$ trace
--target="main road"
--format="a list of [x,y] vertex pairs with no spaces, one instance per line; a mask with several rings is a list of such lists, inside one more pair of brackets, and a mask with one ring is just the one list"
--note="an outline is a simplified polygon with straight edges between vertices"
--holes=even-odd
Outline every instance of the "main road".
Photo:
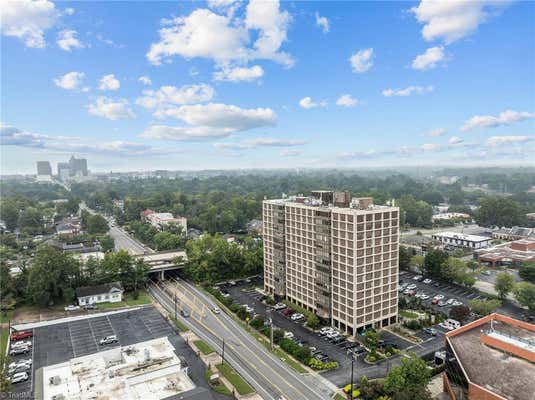
[[175,298],[180,308],[190,312],[190,318],[178,317],[192,329],[197,335],[208,343],[221,354],[224,346],[225,360],[231,364],[257,391],[264,399],[271,400],[285,399],[290,400],[325,400],[330,399],[336,387],[318,374],[310,373],[301,375],[269,351],[226,313],[214,314],[212,311],[216,304],[206,295],[192,285],[183,281],[173,280],[149,285],[149,291],[157,301],[171,313],[175,311]]

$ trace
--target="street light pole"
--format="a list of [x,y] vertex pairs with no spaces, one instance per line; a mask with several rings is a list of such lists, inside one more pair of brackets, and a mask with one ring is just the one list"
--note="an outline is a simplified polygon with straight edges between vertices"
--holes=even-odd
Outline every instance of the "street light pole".
[[351,369],[350,388],[348,392],[348,399],[352,399],[353,397],[353,385],[354,373],[354,369],[355,353],[353,352],[351,352]]
[[177,318],[177,302],[176,293],[174,293],[174,316],[176,320]]
[[226,340],[222,339],[222,360],[221,364],[223,365],[224,363],[224,359],[225,345],[225,341]]

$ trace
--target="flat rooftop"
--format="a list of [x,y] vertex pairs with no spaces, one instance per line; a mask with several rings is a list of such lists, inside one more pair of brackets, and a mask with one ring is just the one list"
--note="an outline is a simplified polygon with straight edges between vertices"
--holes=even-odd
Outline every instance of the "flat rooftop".
[[[42,400],[63,399],[87,400],[91,399],[138,400],[150,399],[159,400],[194,389],[195,385],[188,376],[179,358],[174,352],[174,348],[166,337],[162,337],[128,346],[116,347],[106,351],[75,358],[69,361],[42,368]],[[40,392],[36,387],[36,393]]]
[[[398,210],[398,206],[380,205],[374,204],[372,203],[363,208],[355,207],[352,203],[347,207],[342,207],[331,204],[327,204],[312,196],[290,196],[286,198],[264,200],[264,202],[277,205],[283,205],[288,204],[305,207],[312,207],[320,209],[342,211],[346,212],[348,211],[357,213],[358,212],[381,210]],[[351,198],[355,200],[359,198]]]
[[438,232],[433,234],[432,236],[463,240],[475,242],[488,241],[492,240],[493,239],[485,236],[482,236],[466,234],[455,232],[443,231],[445,232]]
[[447,336],[461,365],[471,382],[510,400],[533,400],[535,392],[535,364],[526,359],[511,355],[481,342],[481,335],[487,335],[506,344],[512,344],[529,352],[533,351],[532,344],[535,340],[535,325],[532,330],[510,324],[503,320],[494,319],[491,326],[490,320],[460,333]]

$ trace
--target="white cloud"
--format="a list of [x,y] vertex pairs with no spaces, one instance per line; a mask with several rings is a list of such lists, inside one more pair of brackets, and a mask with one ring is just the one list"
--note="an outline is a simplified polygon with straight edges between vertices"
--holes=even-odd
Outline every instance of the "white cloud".
[[435,89],[433,86],[410,86],[403,89],[386,89],[382,91],[382,95],[386,97],[399,96],[409,96],[413,94],[423,94],[431,92]]
[[302,98],[299,102],[300,107],[307,109],[309,109],[319,107],[324,107],[328,104],[325,100],[317,102],[312,100],[312,98],[307,96],[307,97]]
[[486,144],[491,147],[496,147],[504,145],[508,145],[521,143],[525,143],[534,140],[534,137],[530,136],[493,136],[488,138]]
[[318,12],[315,13],[316,25],[321,28],[323,33],[328,33],[330,30],[330,24],[329,20],[325,17],[320,16]]
[[276,115],[274,111],[268,108],[244,109],[237,106],[217,103],[209,103],[207,104],[185,105],[176,108],[165,110],[164,115],[173,117],[183,121],[192,126],[217,128],[225,130],[230,133],[252,129],[265,126],[273,126],[276,122]]
[[292,150],[286,149],[288,150],[281,150],[278,154],[282,157],[294,157],[299,156],[303,154],[303,152],[299,150]]
[[459,144],[465,141],[461,138],[457,136],[453,136],[448,140],[448,144],[453,145]]
[[142,83],[144,85],[152,85],[152,80],[147,76],[140,76],[138,79],[138,81]]
[[421,150],[426,151],[435,151],[439,149],[441,147],[439,146],[440,145],[427,143],[420,146]]
[[55,7],[53,2],[46,0],[33,1],[29,0],[18,0],[14,1],[2,1],[0,12],[0,30],[2,35],[16,37],[23,41],[26,47],[35,48],[44,48],[46,44],[44,36],[46,30],[54,26],[61,14]]
[[336,105],[346,107],[353,107],[357,105],[358,105],[359,101],[351,96],[350,94],[344,94],[339,97],[336,102]]
[[233,68],[223,67],[221,71],[216,71],[213,75],[215,81],[229,81],[233,82],[246,81],[253,81],[263,76],[264,75],[264,71],[260,65],[255,65],[251,67],[237,67]]
[[236,11],[241,5],[241,0],[208,0],[207,3],[209,7],[217,11],[224,12],[229,16],[233,16]]
[[104,75],[100,80],[99,85],[99,89],[103,91],[115,91],[119,89],[120,88],[120,84],[119,80],[115,78],[114,74]]
[[445,129],[441,128],[435,128],[437,129],[433,129],[428,132],[427,132],[426,136],[435,137],[439,137],[443,135],[446,131]]
[[211,86],[204,84],[195,84],[193,85],[186,85],[179,88],[172,86],[163,86],[156,90],[143,90],[143,96],[136,99],[136,104],[150,110],[156,110],[159,115],[165,110],[175,106],[210,101],[214,97],[215,91]]
[[[212,59],[219,65],[228,65],[232,63],[244,64],[255,59],[269,59],[290,66],[294,63],[290,54],[278,51],[287,38],[287,29],[291,19],[288,13],[279,9],[279,1],[265,1],[251,0],[247,6],[244,19],[233,18],[232,14],[226,15],[220,15],[208,9],[196,9],[191,14],[164,21],[159,32],[160,40],[152,44],[146,56],[152,64],[158,65],[174,56],[181,56],[188,59],[200,57]],[[250,48],[249,40],[254,32],[256,39]]]
[[69,16],[74,14],[75,12],[76,11],[72,8],[67,8],[64,10],[64,14],[66,15],[70,15]]
[[492,128],[501,126],[505,126],[528,119],[535,118],[535,113],[525,112],[520,112],[512,110],[506,110],[497,116],[487,115],[478,115],[474,116],[467,120],[461,128],[462,131],[467,131],[478,128]]
[[73,48],[83,48],[84,44],[76,37],[78,33],[74,30],[63,30],[58,33],[57,40],[57,44],[62,50],[70,52]]
[[81,89],[81,86],[85,78],[85,74],[81,72],[72,71],[58,78],[54,79],[55,85],[63,89],[68,90],[77,90]]
[[89,114],[105,118],[112,120],[127,119],[132,119],[137,118],[135,114],[129,106],[128,100],[124,99],[120,99],[114,100],[104,96],[96,98],[95,102],[87,106]]
[[141,137],[153,139],[172,141],[183,141],[196,142],[227,137],[235,131],[229,128],[216,128],[207,126],[177,127],[165,125],[150,125],[141,135]]
[[217,143],[213,145],[218,148],[227,149],[243,150],[246,149],[254,149],[258,147],[292,147],[305,145],[307,142],[303,140],[277,139],[278,138],[254,138],[256,139],[251,139],[240,142],[226,143]]
[[352,71],[356,73],[363,73],[367,71],[372,68],[373,64],[374,51],[372,47],[367,49],[363,49],[352,55],[349,60],[352,68]]
[[117,156],[142,156],[157,155],[175,153],[177,150],[161,149],[155,148],[149,145],[140,143],[121,141],[100,142],[86,143],[79,137],[59,136],[55,136],[40,134],[29,132],[7,125],[0,125],[0,136],[4,145],[9,145],[50,151],[70,153],[74,152],[79,153],[84,153],[107,154]]
[[444,49],[441,45],[436,47],[428,48],[423,54],[419,55],[413,60],[412,64],[412,68],[416,70],[428,70],[437,67],[439,63],[445,58]]
[[422,0],[418,6],[411,9],[418,21],[424,25],[422,29],[422,35],[425,40],[430,41],[440,39],[449,44],[466,36],[476,31],[479,25],[484,22],[492,15],[509,5],[512,2],[508,0],[483,0],[479,1],[471,0],[440,1],[432,0]]

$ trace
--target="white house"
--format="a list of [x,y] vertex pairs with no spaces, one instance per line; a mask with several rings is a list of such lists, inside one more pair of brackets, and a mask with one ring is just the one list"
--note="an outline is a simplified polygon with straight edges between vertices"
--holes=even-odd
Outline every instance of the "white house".
[[120,282],[115,282],[113,283],[105,284],[96,286],[80,287],[76,289],[76,295],[80,306],[97,303],[110,302],[122,302],[122,295],[124,291]]

